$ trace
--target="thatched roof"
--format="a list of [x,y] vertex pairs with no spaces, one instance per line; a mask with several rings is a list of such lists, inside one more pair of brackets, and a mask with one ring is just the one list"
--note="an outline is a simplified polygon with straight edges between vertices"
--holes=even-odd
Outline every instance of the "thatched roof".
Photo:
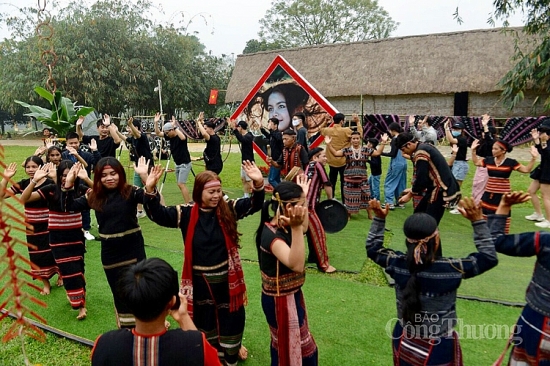
[[[403,37],[350,43],[325,45],[239,55],[226,93],[226,102],[242,101],[277,55],[281,55],[307,80],[323,95],[327,98],[365,95],[441,94],[463,92],[487,93],[500,90],[496,84],[512,66],[511,58],[514,46],[514,37],[510,34],[505,34],[501,28]],[[512,29],[520,32],[520,27]]]

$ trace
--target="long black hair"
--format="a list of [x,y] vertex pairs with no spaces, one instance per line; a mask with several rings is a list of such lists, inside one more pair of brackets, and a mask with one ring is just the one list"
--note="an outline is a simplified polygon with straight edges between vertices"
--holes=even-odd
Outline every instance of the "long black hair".
[[[74,164],[71,160],[62,160],[58,166],[57,165],[56,184],[56,191],[54,197],[55,200],[59,200],[61,197],[61,193],[63,174],[64,170],[68,169],[70,170]],[[74,189],[78,192],[80,184],[80,179],[77,177],[74,182]]]
[[406,219],[404,224],[403,231],[406,237],[407,255],[407,266],[411,276],[402,292],[401,305],[401,313],[404,321],[414,323],[415,315],[420,312],[421,308],[420,298],[421,286],[417,278],[417,273],[431,266],[436,258],[437,250],[439,246],[439,235],[435,235],[426,242],[426,252],[419,252],[420,260],[418,263],[415,257],[415,249],[418,244],[418,241],[429,237],[437,231],[437,222],[433,217],[425,213],[415,213]]
[[[265,201],[262,208],[260,224],[256,232],[255,238],[258,255],[258,259],[260,260],[260,250],[262,233],[266,222],[270,221],[274,218],[270,214],[269,209],[276,213],[280,209],[280,213],[284,213],[284,205],[290,201],[299,199],[303,192],[302,188],[296,183],[288,181],[283,181],[275,187],[272,196],[273,198],[269,201]],[[279,207],[279,205],[283,205],[283,207]]]

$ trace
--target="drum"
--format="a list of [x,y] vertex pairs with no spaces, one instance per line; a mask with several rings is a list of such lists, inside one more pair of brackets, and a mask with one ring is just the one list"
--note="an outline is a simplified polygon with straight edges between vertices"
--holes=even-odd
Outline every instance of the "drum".
[[344,229],[347,224],[348,220],[347,210],[343,204],[338,201],[334,200],[325,200],[316,205],[315,210],[326,233],[336,233]]

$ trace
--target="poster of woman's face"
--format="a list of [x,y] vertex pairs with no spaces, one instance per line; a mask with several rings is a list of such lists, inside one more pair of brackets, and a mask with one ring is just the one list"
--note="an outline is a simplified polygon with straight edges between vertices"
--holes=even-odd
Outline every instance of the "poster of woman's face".
[[245,120],[253,131],[259,131],[260,127],[267,128],[269,119],[277,118],[279,122],[278,129],[282,131],[294,128],[292,124],[292,118],[295,113],[304,113],[306,119],[303,124],[307,128],[309,140],[312,146],[318,145],[322,140],[318,138],[320,128],[330,124],[332,116],[338,111],[320,94],[295,70],[281,56],[277,56],[256,85],[255,89],[251,90],[240,106],[230,118],[234,119]]

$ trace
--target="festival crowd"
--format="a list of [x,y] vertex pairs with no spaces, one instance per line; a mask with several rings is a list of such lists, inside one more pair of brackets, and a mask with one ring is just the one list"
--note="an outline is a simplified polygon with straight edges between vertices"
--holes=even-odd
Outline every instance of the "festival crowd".
[[[550,118],[531,131],[534,146],[530,150],[531,160],[525,165],[505,155],[513,150],[511,143],[499,138],[489,116],[481,117],[483,132],[478,136],[469,136],[463,123],[451,118],[444,123],[444,139],[452,146],[450,159],[438,150],[439,139],[429,116],[410,120],[410,130],[405,132],[399,123],[391,123],[379,139],[365,137],[358,115],[353,115],[347,127],[344,114],[336,113],[330,123],[317,125],[315,133],[324,137],[326,149],[313,145],[305,114],[298,111],[284,120],[274,112],[259,137],[265,141],[271,195],[267,197],[263,174],[256,165],[253,145],[257,138],[246,121],[229,120],[226,124],[239,142],[242,162],[240,172],[243,196],[232,200],[224,194],[220,174],[224,167],[217,123],[198,115],[195,132],[207,142],[203,154],[205,170],[195,175],[192,190],[186,185],[193,166],[188,147],[189,136],[175,117],[165,122],[158,112],[154,118],[155,135],[169,142],[169,159],[174,159],[176,181],[184,203],[167,206],[158,186],[166,170],[156,164],[141,119],[129,118],[125,133],[121,133],[107,114],[97,121],[97,136],[83,133],[84,117],[78,120],[75,132],[67,134],[65,149],[54,144],[45,128],[45,143],[22,163],[28,178],[13,182],[19,163],[7,164],[0,185],[0,198],[20,196],[30,226],[27,235],[32,278],[42,282],[42,296],[52,292],[50,281],[55,275],[79,321],[87,318],[85,266],[86,240],[92,240],[90,212],[95,214],[101,245],[101,263],[113,298],[117,329],[98,336],[92,352],[92,365],[236,365],[249,356],[243,341],[247,292],[239,251],[241,238],[237,221],[260,212],[255,238],[261,278],[261,305],[271,334],[270,351],[272,365],[318,365],[318,348],[309,328],[304,296],[306,262],[314,263],[321,273],[338,271],[330,264],[324,223],[316,210],[323,196],[344,208],[350,221],[364,209],[371,221],[366,243],[366,254],[395,280],[397,318],[392,337],[394,365],[463,365],[462,355],[456,325],[456,296],[462,280],[477,276],[498,265],[497,253],[513,256],[537,258],[525,305],[514,332],[524,342],[512,343],[509,365],[550,365],[550,255],[550,233],[543,231],[509,234],[511,205],[531,201],[535,212],[525,218],[541,228],[550,228],[550,151],[547,145],[550,128]],[[184,246],[181,276],[163,259],[147,257],[139,220],[145,217],[158,225],[180,230]],[[440,222],[445,212],[461,215],[471,222],[475,251],[464,258],[444,258],[440,240]],[[383,246],[388,214],[410,203],[415,211],[403,223],[407,251],[403,253]],[[528,193],[514,192],[510,177],[513,171],[532,175]],[[131,179],[115,154],[123,140],[128,148],[134,172]],[[462,190],[463,182],[469,178],[469,160],[476,166],[470,199]],[[382,158],[389,158],[388,170],[381,188]],[[181,329],[169,329],[168,314],[176,320]],[[413,176],[407,179],[407,166],[413,167]],[[536,192],[541,191],[542,207]],[[504,363],[504,353],[496,364]]]

